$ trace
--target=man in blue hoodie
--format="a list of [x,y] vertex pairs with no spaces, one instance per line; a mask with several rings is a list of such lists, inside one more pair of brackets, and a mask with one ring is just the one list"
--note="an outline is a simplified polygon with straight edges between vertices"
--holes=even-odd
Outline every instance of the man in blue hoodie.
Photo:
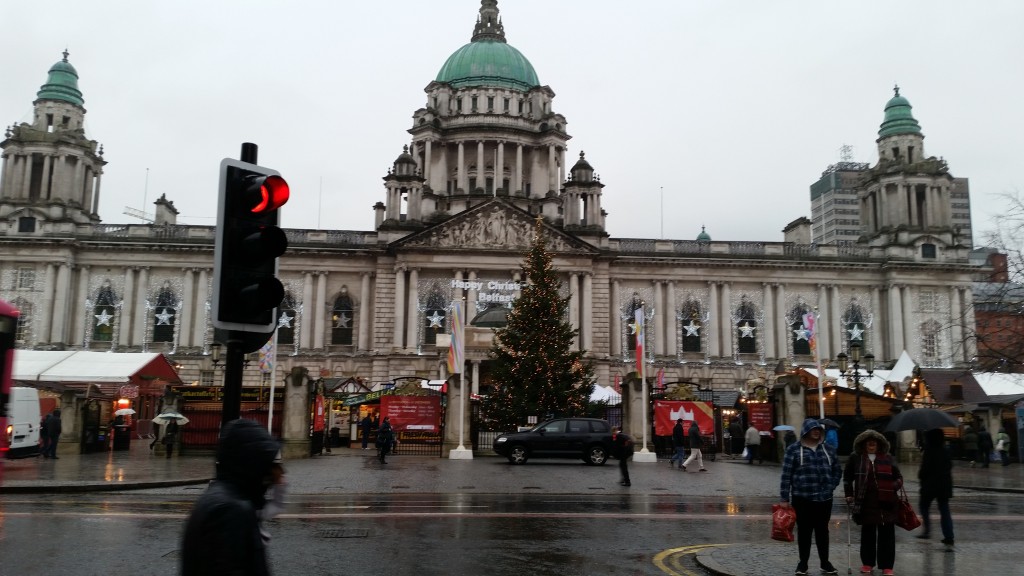
[[799,554],[799,562],[795,572],[798,576],[808,574],[811,538],[813,533],[823,575],[833,575],[839,573],[829,560],[829,537],[828,524],[830,520],[833,502],[833,492],[842,480],[842,470],[835,449],[823,441],[825,429],[816,419],[805,419],[800,440],[789,445],[785,451],[780,488],[782,505],[794,507],[797,518],[797,538]]

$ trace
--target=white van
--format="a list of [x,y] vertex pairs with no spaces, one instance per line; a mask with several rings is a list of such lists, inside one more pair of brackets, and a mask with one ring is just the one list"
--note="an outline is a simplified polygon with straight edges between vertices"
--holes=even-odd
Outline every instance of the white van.
[[38,456],[39,449],[41,414],[38,389],[23,387],[11,387],[8,410],[7,429],[3,431],[7,436],[9,448],[7,458],[16,458]]

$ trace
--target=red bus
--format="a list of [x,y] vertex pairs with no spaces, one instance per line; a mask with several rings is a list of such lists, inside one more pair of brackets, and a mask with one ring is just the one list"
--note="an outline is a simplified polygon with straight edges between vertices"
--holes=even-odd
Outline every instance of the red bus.
[[[12,374],[14,358],[14,345],[19,313],[15,308],[6,302],[0,300],[0,461],[5,457],[10,445],[12,430],[8,430],[8,407],[12,382]],[[0,468],[0,475],[2,475],[2,468]]]

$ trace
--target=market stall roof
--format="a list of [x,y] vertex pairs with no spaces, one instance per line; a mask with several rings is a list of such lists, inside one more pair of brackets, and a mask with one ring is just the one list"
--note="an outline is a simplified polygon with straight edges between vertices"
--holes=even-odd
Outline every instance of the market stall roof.
[[160,380],[168,384],[181,385],[181,381],[174,367],[162,353],[131,353],[16,350],[12,377],[16,381],[31,383],[42,382],[75,383],[79,382],[98,383],[125,383],[142,384],[149,381]]

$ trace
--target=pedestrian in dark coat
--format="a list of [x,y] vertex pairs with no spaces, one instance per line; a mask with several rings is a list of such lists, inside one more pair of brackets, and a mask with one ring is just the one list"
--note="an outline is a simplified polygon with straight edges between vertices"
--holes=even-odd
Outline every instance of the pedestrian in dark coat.
[[744,431],[738,418],[734,418],[731,422],[728,427],[730,438],[730,449],[732,458],[735,458],[742,453],[745,445],[745,438]]
[[842,480],[842,470],[835,449],[823,442],[824,428],[816,419],[806,419],[803,424],[800,440],[787,447],[783,460],[780,493],[783,506],[792,506],[797,515],[797,537],[799,560],[795,575],[807,575],[812,535],[815,542],[823,574],[833,575],[839,573],[829,560],[829,538],[828,525],[831,517],[834,490]]
[[987,430],[983,423],[981,424],[977,435],[978,437],[978,445],[979,459],[983,468],[989,468],[990,456],[994,448],[994,445],[991,434]]
[[682,465],[682,469],[686,472],[687,465],[696,459],[700,472],[706,472],[703,462],[701,449],[703,441],[700,432],[699,427],[694,420],[689,428],[688,435],[688,439],[690,447],[690,455]]
[[964,433],[962,439],[963,446],[965,454],[970,463],[971,468],[975,467],[976,462],[978,458],[978,435],[970,425],[964,427]]
[[901,472],[889,453],[889,443],[882,434],[873,430],[866,430],[857,436],[854,442],[854,452],[848,459],[843,478],[845,500],[853,511],[853,520],[861,526],[860,556],[862,564],[861,573],[870,573],[876,564],[885,576],[892,574],[895,558],[895,524],[898,508],[899,492],[903,484]]
[[620,472],[621,476],[620,483],[623,486],[631,486],[630,478],[628,468],[628,461],[632,457],[634,449],[634,441],[631,436],[622,431],[622,427],[615,427],[615,432],[613,438],[613,454],[619,461]]
[[393,429],[391,425],[389,417],[385,417],[377,432],[376,442],[376,446],[380,463],[386,464],[386,454],[391,451],[394,439],[393,434]]
[[173,450],[179,430],[179,425],[176,420],[170,420],[165,428],[165,433],[162,442],[165,448],[166,458],[171,458]]
[[678,418],[672,433],[672,438],[674,453],[670,460],[670,468],[678,461],[679,470],[683,469],[683,462],[686,457],[685,453],[686,441],[682,418]]
[[949,499],[953,497],[952,461],[946,449],[944,434],[941,429],[934,429],[927,432],[918,475],[920,483],[920,499],[919,506],[923,529],[918,538],[929,538],[930,534],[929,510],[932,500],[936,501],[940,517],[940,525],[943,535],[943,543],[951,547],[954,543],[953,524],[949,507]]
[[253,421],[238,419],[227,423],[222,429],[216,452],[216,477],[194,506],[186,524],[181,551],[181,575],[186,576],[266,576],[270,574],[266,556],[265,543],[260,531],[259,511],[266,505],[265,495],[267,490],[275,481],[274,468],[280,447],[263,426]]
[[55,409],[46,419],[45,426],[48,442],[46,453],[43,455],[53,459],[58,459],[56,452],[58,440],[62,432],[61,410]]
[[368,413],[361,421],[362,445],[362,449],[364,450],[368,449],[368,442],[371,430],[373,426],[373,421]]

